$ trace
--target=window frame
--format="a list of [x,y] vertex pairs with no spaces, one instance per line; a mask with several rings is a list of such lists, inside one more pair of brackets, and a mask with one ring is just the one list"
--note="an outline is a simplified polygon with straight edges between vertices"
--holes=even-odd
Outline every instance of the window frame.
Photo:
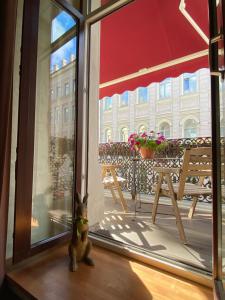
[[[104,98],[103,99],[103,106],[104,112],[111,111],[112,109],[112,104],[113,100],[112,102],[112,97],[108,97],[108,96]],[[108,101],[110,101],[110,104],[108,104]]]
[[[129,105],[129,100],[130,92],[128,91],[123,92],[121,95],[120,93],[119,103],[119,107],[121,108],[128,107]],[[122,99],[124,98],[122,97],[127,97],[127,99]],[[125,100],[126,103],[123,103],[124,100]]]
[[[182,95],[187,95],[197,93],[198,89],[198,77],[196,73],[196,72],[194,73],[183,73],[182,76]],[[184,90],[184,81],[185,79],[189,79],[189,80],[194,77],[196,78],[195,83],[195,90]],[[187,76],[186,78],[184,77]],[[188,76],[189,75],[191,76]]]
[[[158,84],[158,100],[162,100],[169,99],[172,97],[172,78],[167,78],[165,79]],[[170,95],[166,95],[166,87],[168,83],[170,85],[169,94]],[[161,95],[161,87],[163,87],[164,95]]]
[[[137,90],[137,102],[135,102],[139,105],[141,105],[148,104],[150,99],[149,98],[149,91],[148,87],[139,87]],[[147,93],[147,97],[145,101],[140,101],[140,94],[139,94],[142,89],[145,89]]]
[[[199,127],[198,128],[199,121],[198,121],[194,118],[193,117],[191,118],[192,117],[185,119],[183,122],[183,138],[188,138],[186,139],[193,138],[194,138],[198,137]],[[185,124],[186,123],[189,121],[194,121],[196,125],[196,132],[196,136],[186,136],[186,134],[185,134],[188,129],[194,129],[195,127],[187,127],[186,129]]]

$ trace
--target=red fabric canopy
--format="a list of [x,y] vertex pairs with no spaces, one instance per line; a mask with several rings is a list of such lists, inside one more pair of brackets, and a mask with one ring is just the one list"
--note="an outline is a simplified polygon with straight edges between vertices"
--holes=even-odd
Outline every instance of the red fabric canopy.
[[[185,10],[191,17],[194,23],[198,25],[207,38],[208,34],[208,5],[207,0],[137,0],[102,20],[101,26],[100,63],[100,99],[106,96],[110,96],[116,93],[120,94],[126,90],[133,90],[140,86],[146,86],[153,82],[158,82],[168,77],[176,77],[185,72],[192,72],[204,67],[208,67],[207,43],[183,14],[178,7],[182,1],[186,4]],[[158,70],[139,76],[139,72],[134,78],[121,81],[121,77],[129,75],[144,69],[153,67],[196,53],[202,51],[197,58],[174,65],[164,66]],[[110,83],[111,80],[120,79],[115,83]],[[104,87],[105,82],[107,86]]]

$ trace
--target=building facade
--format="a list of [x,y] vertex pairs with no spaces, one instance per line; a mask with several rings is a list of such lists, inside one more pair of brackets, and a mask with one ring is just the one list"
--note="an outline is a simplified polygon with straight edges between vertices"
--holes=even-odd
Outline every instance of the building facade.
[[129,134],[133,132],[152,131],[161,132],[168,138],[190,138],[211,136],[211,115],[210,92],[210,74],[209,69],[201,69],[193,73],[187,73],[175,78],[168,78],[159,83],[153,83],[146,87],[140,87],[133,91],[127,91],[120,95],[116,94],[111,97],[106,97],[100,100],[99,105],[99,142],[103,143],[108,142],[118,142],[127,141]]

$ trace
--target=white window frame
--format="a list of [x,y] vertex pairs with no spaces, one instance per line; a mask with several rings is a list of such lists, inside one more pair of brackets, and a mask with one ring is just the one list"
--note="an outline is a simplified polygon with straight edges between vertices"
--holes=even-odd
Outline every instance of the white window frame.
[[[182,74],[182,95],[187,95],[197,93],[198,89],[198,77],[196,73],[196,72],[194,73],[186,73]],[[186,75],[188,79],[189,78],[194,77],[196,77],[196,89],[192,91],[190,90],[188,90],[184,91],[184,83],[185,77]],[[191,76],[188,77],[188,74],[189,75]]]
[[[103,105],[104,111],[111,111],[112,109],[112,97],[106,97],[101,101],[103,101]],[[111,102],[109,106],[108,107],[107,101],[110,101]]]
[[[199,129],[199,122],[196,118],[190,117],[188,118],[186,118],[183,122],[183,138],[194,138],[198,137]],[[190,137],[191,136],[186,136],[185,132],[187,129],[185,127],[185,123],[187,123],[187,121],[194,121],[196,124],[196,136]]]
[[[69,114],[69,106],[63,106],[63,123],[68,123],[70,121]],[[66,108],[68,110],[67,113],[67,118],[65,118],[65,112]]]
[[[135,103],[142,105],[140,104],[145,104],[149,103],[149,91],[147,87],[139,87],[137,90],[137,102]],[[140,97],[139,93],[141,90],[142,89],[146,89],[147,93],[147,99],[144,101],[140,101]]]
[[64,87],[64,96],[66,97],[70,95],[70,86],[69,82],[65,82]]
[[[165,79],[158,84],[158,100],[170,99],[172,96],[172,80],[171,78],[167,78]],[[163,87],[164,87],[164,93],[166,90],[166,84],[170,83],[168,84],[170,84],[170,93],[167,97],[167,95],[165,96],[161,96],[160,92],[160,88]]]
[[[129,103],[129,98],[130,94],[129,91],[125,91],[124,93],[120,94],[119,105],[119,107],[128,107]],[[125,101],[128,101],[124,104],[122,103],[123,101],[123,99],[122,99],[125,94],[127,95],[127,100]]]
[[[129,133],[129,128],[126,126],[122,126],[120,129],[120,141],[123,142],[127,142],[128,141]],[[124,138],[123,134],[123,130],[127,129],[125,130],[127,130],[127,138]]]
[[[158,128],[159,130],[158,131],[164,135],[166,139],[167,138],[171,138],[171,125],[168,121],[164,120],[166,121],[162,121],[159,125]],[[162,132],[161,128],[163,124],[167,124],[169,128],[169,135],[165,134],[165,130],[162,131],[164,132]]]

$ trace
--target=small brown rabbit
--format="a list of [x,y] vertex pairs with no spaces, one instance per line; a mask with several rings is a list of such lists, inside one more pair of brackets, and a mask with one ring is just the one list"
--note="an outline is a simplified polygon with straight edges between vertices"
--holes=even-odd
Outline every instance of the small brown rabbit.
[[69,252],[70,260],[70,271],[72,272],[76,271],[78,267],[77,263],[81,261],[84,261],[87,265],[94,266],[94,263],[92,259],[88,257],[92,247],[91,241],[88,238],[88,232],[89,226],[88,228],[87,209],[87,204],[88,194],[84,196],[83,200],[82,202],[80,194],[77,194],[76,197],[77,208],[76,213],[76,218],[73,222],[73,230],[77,230],[77,233],[74,234],[74,233],[68,248]]

